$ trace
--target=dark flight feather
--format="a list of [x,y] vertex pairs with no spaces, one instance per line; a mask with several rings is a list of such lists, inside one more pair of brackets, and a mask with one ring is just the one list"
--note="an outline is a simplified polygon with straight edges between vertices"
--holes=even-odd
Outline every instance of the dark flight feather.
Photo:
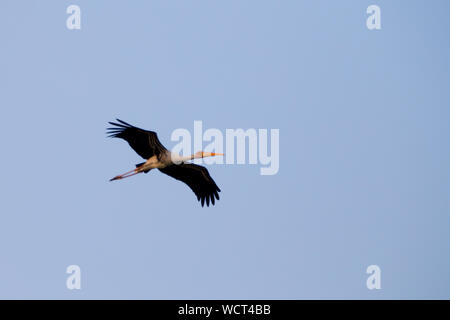
[[159,157],[159,155],[166,151],[166,148],[162,145],[157,136],[156,132],[144,130],[133,126],[121,120],[115,119],[120,123],[108,122],[115,127],[107,128],[109,137],[120,138],[126,140],[129,144],[135,151],[138,154],[143,158],[147,160],[155,155]]
[[205,167],[189,163],[183,163],[181,164],[173,164],[158,170],[168,175],[187,184],[196,195],[202,206],[206,203],[208,207],[210,203],[214,206],[216,198],[219,201],[219,192],[221,191],[209,174],[208,170]]

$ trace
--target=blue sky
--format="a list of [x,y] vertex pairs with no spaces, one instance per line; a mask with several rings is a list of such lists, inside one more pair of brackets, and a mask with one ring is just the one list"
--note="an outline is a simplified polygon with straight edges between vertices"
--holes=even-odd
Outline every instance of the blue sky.
[[[42,1],[4,0],[0,2],[0,85],[2,166],[0,232],[0,298],[89,299],[101,298],[150,299],[247,299],[356,298],[361,299],[450,298],[450,252],[449,81],[448,1],[362,1],[196,1]],[[161,142],[171,148],[170,134],[177,128],[193,129],[194,120],[202,120],[205,128],[275,128],[280,130],[280,170],[276,176],[260,176],[258,165],[210,165],[209,171],[222,190],[217,206],[202,209],[188,187],[156,171],[111,184],[108,179],[142,161],[123,141],[105,138],[106,123],[117,117],[141,127],[158,131]],[[366,8],[373,3],[381,6],[382,30],[370,31],[366,28]],[[67,290],[65,269],[72,264],[81,266],[82,290]],[[365,269],[374,263],[382,268],[381,290],[367,290]],[[81,7],[81,30],[66,29],[66,8],[73,3]]]

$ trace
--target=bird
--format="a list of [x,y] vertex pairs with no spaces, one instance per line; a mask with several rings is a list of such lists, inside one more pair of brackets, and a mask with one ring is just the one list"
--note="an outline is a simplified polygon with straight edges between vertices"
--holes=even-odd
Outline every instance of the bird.
[[107,128],[107,136],[113,138],[120,138],[126,141],[134,151],[146,161],[136,164],[136,168],[110,179],[110,181],[120,180],[141,173],[147,173],[153,169],[159,169],[159,171],[177,180],[184,182],[192,190],[203,207],[205,203],[209,208],[210,202],[213,206],[216,200],[220,199],[219,195],[220,189],[210,175],[206,167],[187,162],[194,159],[215,156],[223,156],[223,153],[216,153],[200,151],[188,156],[184,156],[171,152],[164,147],[159,140],[156,132],[142,129],[129,124],[117,118],[116,122],[107,122],[114,127]]

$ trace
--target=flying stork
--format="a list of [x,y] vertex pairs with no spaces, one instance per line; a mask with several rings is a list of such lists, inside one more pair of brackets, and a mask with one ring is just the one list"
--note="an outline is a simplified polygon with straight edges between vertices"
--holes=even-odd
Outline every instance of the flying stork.
[[200,151],[190,156],[181,156],[168,150],[162,145],[157,136],[156,132],[144,130],[131,125],[121,120],[116,119],[118,123],[110,122],[108,123],[115,127],[107,128],[108,137],[120,138],[125,140],[137,154],[147,161],[137,164],[135,169],[115,177],[109,180],[112,181],[122,179],[141,173],[147,173],[151,170],[156,168],[165,174],[183,182],[189,186],[195,194],[203,207],[206,201],[207,206],[215,204],[215,199],[219,200],[219,192],[221,191],[209,174],[208,170],[202,166],[186,162],[194,159],[222,155],[222,153],[213,153]]

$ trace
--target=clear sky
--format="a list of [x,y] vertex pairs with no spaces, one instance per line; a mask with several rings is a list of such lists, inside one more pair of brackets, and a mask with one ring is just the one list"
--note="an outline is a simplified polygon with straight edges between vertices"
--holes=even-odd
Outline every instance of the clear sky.
[[[118,298],[161,299],[253,298],[258,299],[339,298],[379,299],[400,298],[450,298],[450,150],[449,2],[445,0],[423,1],[352,0],[254,1],[115,1],[61,0],[43,1],[1,0],[0,5],[0,79],[1,133],[0,298],[52,298],[71,299]],[[141,127],[158,131],[161,142],[171,149],[170,135],[177,127],[192,130],[195,119],[203,121],[204,128],[263,128],[280,130],[280,168],[277,175],[261,176],[258,165],[209,165],[209,171],[223,192],[216,206],[203,209],[186,185],[157,172],[111,183],[108,179],[133,167],[141,158],[122,140],[105,138],[106,123],[117,117]],[[73,3],[81,7],[81,30],[66,29],[66,8]],[[382,30],[368,31],[366,8],[372,4],[380,5]],[[366,267],[375,264],[381,268],[381,290],[366,289]],[[66,289],[66,268],[70,265],[81,266],[81,290]]]

